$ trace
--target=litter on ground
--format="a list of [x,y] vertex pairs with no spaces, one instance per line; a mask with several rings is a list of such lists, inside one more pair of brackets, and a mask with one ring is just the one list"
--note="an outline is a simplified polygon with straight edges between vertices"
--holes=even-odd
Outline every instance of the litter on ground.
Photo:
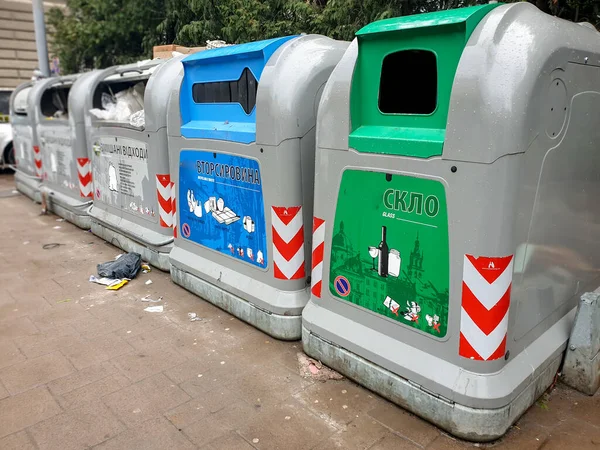
[[301,376],[305,378],[311,378],[318,381],[337,380],[342,380],[344,377],[337,372],[325,366],[319,361],[313,359],[304,354],[305,353],[297,353],[299,371]]
[[131,280],[125,278],[123,279],[115,279],[106,277],[98,278],[91,274],[89,281],[106,286],[106,290],[118,290]]
[[202,319],[195,313],[191,312],[187,314],[191,322],[196,321],[201,321]]
[[136,277],[141,267],[141,256],[137,253],[128,253],[117,256],[117,259],[100,264],[97,265],[98,275],[102,277],[125,279],[131,280]]
[[108,286],[104,289],[111,290],[117,290],[124,286],[124,285],[128,283],[129,280],[127,279],[121,279],[119,283]]
[[146,295],[146,296],[141,298],[141,301],[144,302],[150,302],[154,303],[162,301],[163,297],[162,296],[157,299],[152,299],[148,296],[150,295]]
[[158,305],[160,306],[150,306],[145,308],[144,311],[151,312],[163,312],[163,305]]

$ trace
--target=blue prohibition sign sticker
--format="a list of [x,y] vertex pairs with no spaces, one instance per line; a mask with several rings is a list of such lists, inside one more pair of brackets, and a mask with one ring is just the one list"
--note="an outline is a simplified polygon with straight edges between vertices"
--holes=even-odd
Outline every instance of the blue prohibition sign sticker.
[[349,282],[347,278],[343,276],[337,276],[334,281],[334,286],[336,291],[339,295],[343,297],[347,297],[350,293],[351,291],[351,287]]
[[189,238],[191,234],[191,230],[189,225],[186,223],[185,222],[182,226],[182,234],[187,238]]

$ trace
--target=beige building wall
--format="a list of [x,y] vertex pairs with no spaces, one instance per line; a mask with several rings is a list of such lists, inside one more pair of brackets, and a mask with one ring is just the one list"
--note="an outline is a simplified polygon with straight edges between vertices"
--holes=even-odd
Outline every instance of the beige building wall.
[[[0,0],[0,88],[14,88],[19,84],[31,78],[32,70],[38,67],[31,0]],[[43,2],[46,10],[53,6],[64,6],[64,0],[57,0],[53,2]]]

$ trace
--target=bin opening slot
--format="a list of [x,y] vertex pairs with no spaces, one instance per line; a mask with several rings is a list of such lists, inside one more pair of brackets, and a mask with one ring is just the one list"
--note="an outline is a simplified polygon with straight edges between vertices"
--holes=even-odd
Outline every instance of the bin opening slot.
[[407,114],[426,115],[434,112],[437,105],[437,69],[436,56],[432,51],[422,50],[405,50],[388,54],[383,60],[381,73],[378,104],[381,112],[385,114]]
[[258,82],[251,71],[246,67],[238,80],[230,81],[209,82],[192,84],[192,97],[195,103],[199,104],[216,103],[239,103],[244,110],[246,114],[250,114],[256,104],[256,97],[258,86]]
[[52,86],[43,92],[40,102],[40,108],[42,115],[48,118],[59,119],[68,119],[68,97],[71,86],[61,85],[57,86]]
[[[98,85],[94,93],[93,100],[93,108],[89,111],[94,117],[101,120],[121,122],[143,127],[144,96],[146,87],[148,82],[148,78],[137,78],[124,80],[123,79],[105,80]],[[132,124],[132,120],[136,122]]]
[[16,115],[27,116],[27,104],[28,96],[31,90],[31,87],[27,87],[17,92],[15,96],[13,103],[13,110]]

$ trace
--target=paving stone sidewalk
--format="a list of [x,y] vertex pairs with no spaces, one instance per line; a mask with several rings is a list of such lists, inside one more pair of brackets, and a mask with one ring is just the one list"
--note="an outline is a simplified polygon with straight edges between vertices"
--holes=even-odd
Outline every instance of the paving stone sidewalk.
[[[96,272],[96,264],[113,259],[121,251],[90,234],[52,215],[40,216],[40,207],[22,195],[13,195],[14,181],[12,175],[0,175],[0,450],[13,449],[195,449],[426,449],[431,450],[481,448],[522,449],[600,449],[600,396],[585,397],[561,385],[536,404],[499,442],[477,446],[453,439],[435,427],[393,405],[348,380],[320,382],[300,377],[296,363],[301,344],[278,342],[173,284],[168,275],[155,269],[138,277],[118,291],[109,291],[87,279]],[[149,303],[140,300],[148,295],[154,299],[163,296],[164,313],[144,312]],[[203,320],[189,322],[189,312],[196,312]],[[44,249],[45,244],[61,244]]]

